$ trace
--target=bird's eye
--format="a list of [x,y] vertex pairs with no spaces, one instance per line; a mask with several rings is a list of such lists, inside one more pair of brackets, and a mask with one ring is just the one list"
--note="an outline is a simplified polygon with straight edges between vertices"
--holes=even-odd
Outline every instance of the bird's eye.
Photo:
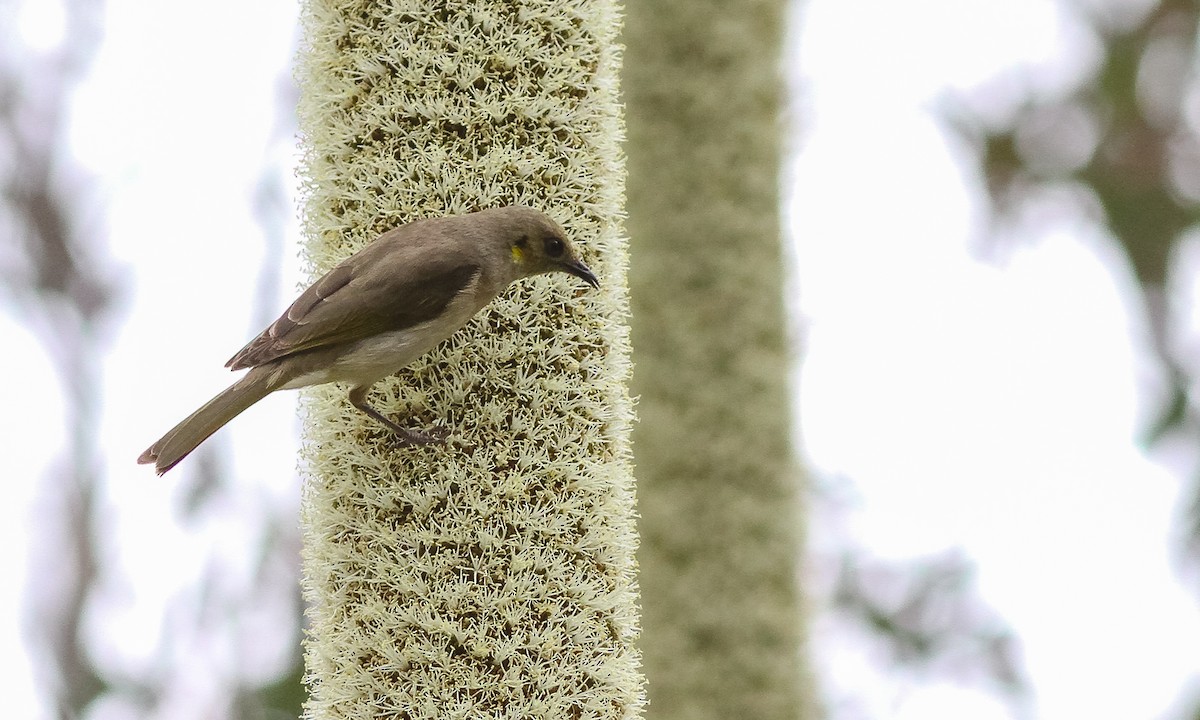
[[563,242],[560,238],[551,236],[544,241],[544,248],[546,255],[552,258],[558,258],[563,252],[565,247]]

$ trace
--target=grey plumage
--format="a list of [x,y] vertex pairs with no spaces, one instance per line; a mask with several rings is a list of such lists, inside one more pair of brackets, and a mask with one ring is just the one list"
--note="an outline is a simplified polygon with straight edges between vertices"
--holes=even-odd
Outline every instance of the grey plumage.
[[424,444],[441,440],[443,436],[402,427],[371,408],[364,400],[371,385],[405,366],[454,333],[516,279],[562,270],[599,287],[595,276],[582,261],[560,226],[542,213],[526,207],[505,207],[459,216],[420,220],[389,231],[329,271],[300,295],[280,317],[225,364],[232,370],[249,369],[247,374],[174,427],[140,456],[138,463],[154,463],[157,474],[166,473],[211,434],[270,392],[336,381],[350,382],[350,403],[395,432],[405,444]]

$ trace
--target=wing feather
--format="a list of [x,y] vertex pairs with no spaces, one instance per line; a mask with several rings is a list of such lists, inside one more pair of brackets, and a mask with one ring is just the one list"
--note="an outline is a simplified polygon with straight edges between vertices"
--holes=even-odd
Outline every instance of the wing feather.
[[227,362],[226,366],[233,370],[253,367],[294,354],[351,342],[385,332],[401,330],[433,320],[480,275],[480,265],[449,252],[423,252],[420,247],[372,247],[383,242],[382,238],[330,271],[302,293],[279,318]]

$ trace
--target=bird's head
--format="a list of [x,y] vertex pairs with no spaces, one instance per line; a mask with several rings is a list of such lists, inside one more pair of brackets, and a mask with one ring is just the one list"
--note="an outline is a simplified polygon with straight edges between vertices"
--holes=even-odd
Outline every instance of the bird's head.
[[599,288],[599,282],[595,275],[581,259],[578,250],[566,235],[562,227],[552,219],[540,212],[527,207],[513,206],[484,212],[503,214],[501,220],[505,229],[504,236],[508,246],[508,253],[520,277],[553,272],[565,272],[581,278],[594,287]]

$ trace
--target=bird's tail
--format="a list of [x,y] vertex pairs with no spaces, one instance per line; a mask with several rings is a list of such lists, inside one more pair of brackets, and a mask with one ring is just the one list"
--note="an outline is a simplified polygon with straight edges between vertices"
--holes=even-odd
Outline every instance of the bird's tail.
[[273,390],[268,381],[269,374],[259,368],[255,368],[179,423],[138,457],[138,464],[154,463],[157,475],[162,475],[173,467],[196,448],[203,441],[235,417]]

